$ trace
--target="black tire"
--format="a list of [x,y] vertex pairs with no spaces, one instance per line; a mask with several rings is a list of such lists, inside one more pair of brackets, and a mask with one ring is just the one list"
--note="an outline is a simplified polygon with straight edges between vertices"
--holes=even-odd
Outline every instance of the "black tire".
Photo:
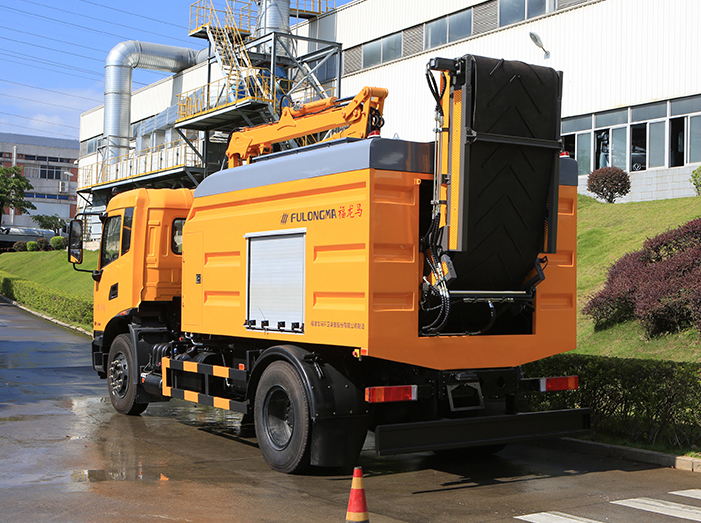
[[108,392],[113,406],[117,412],[129,415],[140,415],[147,407],[148,403],[136,403],[136,386],[132,381],[132,373],[137,370],[132,368],[131,362],[135,359],[130,335],[121,334],[114,339],[109,351],[107,372]]
[[264,370],[256,391],[254,413],[256,434],[260,450],[266,463],[274,470],[285,473],[298,473],[308,468],[310,459],[310,418],[308,397],[301,378],[292,365],[284,361],[276,361]]

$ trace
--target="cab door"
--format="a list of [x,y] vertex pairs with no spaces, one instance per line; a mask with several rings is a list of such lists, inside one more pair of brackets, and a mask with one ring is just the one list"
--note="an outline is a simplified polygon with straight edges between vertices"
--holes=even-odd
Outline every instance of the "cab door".
[[131,303],[131,293],[127,282],[120,282],[120,275],[129,267],[121,267],[124,263],[124,257],[129,251],[131,244],[131,231],[134,208],[131,207],[110,212],[104,223],[100,249],[98,277],[95,283],[94,296],[94,330],[103,332],[108,322],[119,313],[129,308]]

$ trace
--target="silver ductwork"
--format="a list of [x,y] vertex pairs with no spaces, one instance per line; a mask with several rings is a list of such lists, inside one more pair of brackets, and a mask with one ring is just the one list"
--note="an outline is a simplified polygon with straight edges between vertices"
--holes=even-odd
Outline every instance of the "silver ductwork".
[[128,152],[132,86],[132,71],[136,68],[149,69],[177,73],[208,59],[208,49],[199,51],[186,48],[134,41],[118,43],[110,52],[107,58],[105,67],[104,114],[104,143],[106,147],[105,158],[109,160]]
[[[290,34],[290,0],[256,0],[258,7],[258,13],[254,35],[256,39],[270,34],[274,32],[286,34]],[[269,43],[259,47],[258,51],[263,53],[272,54],[272,45]],[[277,44],[275,51],[278,56],[283,56],[288,54],[284,46]],[[285,45],[290,46],[289,39],[285,39]]]
[[275,32],[290,33],[290,0],[257,0],[258,8],[258,13],[255,32],[255,38],[260,37]]

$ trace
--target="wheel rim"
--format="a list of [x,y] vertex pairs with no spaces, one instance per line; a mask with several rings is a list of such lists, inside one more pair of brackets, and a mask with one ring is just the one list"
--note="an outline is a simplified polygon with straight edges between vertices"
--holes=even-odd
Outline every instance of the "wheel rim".
[[116,354],[110,364],[109,379],[111,393],[122,399],[126,394],[128,388],[129,378],[129,371],[127,359],[122,352]]
[[289,396],[286,390],[281,387],[277,386],[271,389],[266,396],[263,412],[263,418],[268,439],[276,450],[282,450],[286,448],[291,441],[294,431],[294,410]]

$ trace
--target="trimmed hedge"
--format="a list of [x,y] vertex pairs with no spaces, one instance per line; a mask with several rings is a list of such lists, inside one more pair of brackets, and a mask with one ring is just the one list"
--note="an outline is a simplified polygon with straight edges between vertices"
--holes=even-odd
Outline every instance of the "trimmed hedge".
[[33,282],[16,277],[4,271],[0,271],[0,294],[5,296],[32,310],[39,312],[66,323],[79,326],[91,332],[93,321],[93,306],[92,299],[66,293],[45,287]]
[[55,236],[50,239],[50,245],[53,250],[61,250],[66,248],[67,246],[67,239],[61,236]]
[[628,359],[566,354],[562,354],[522,366],[526,377],[578,375],[580,379],[580,390],[551,393],[531,393],[528,398],[530,410],[534,411],[569,408],[588,407],[592,409],[592,435],[600,434],[652,445],[656,444],[686,448],[701,444],[701,364],[654,360]]

